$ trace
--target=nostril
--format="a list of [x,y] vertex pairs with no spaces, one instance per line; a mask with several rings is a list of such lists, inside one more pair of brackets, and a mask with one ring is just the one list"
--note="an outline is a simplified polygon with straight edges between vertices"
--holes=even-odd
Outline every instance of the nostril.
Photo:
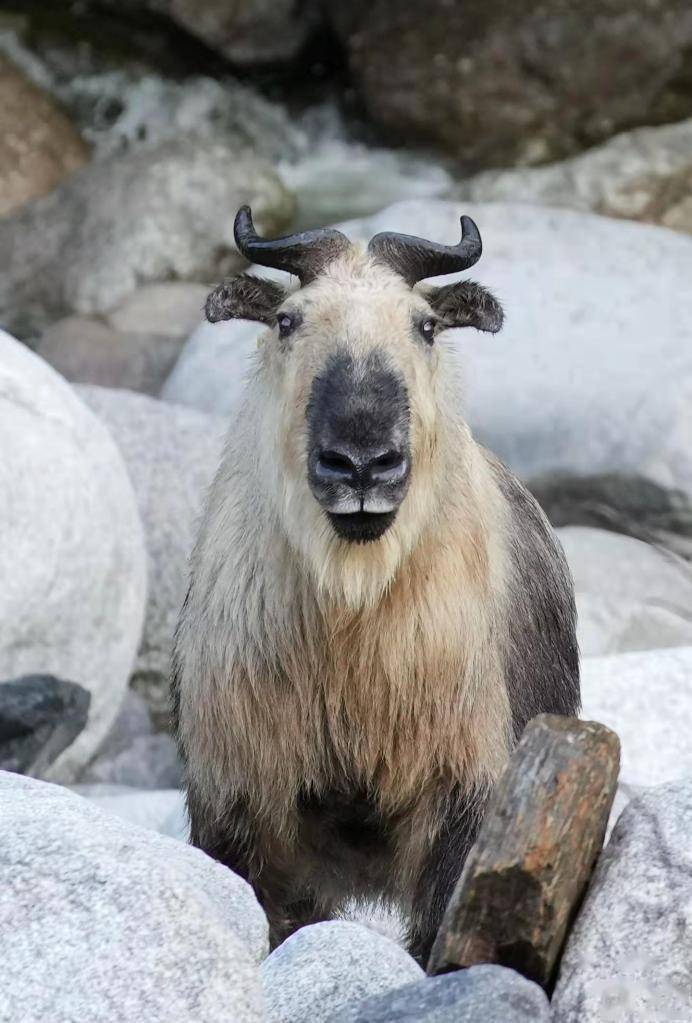
[[320,453],[319,458],[320,465],[329,470],[340,473],[350,473],[354,471],[355,467],[353,462],[344,454],[337,451],[328,450]]
[[371,470],[385,470],[395,469],[401,466],[404,460],[402,454],[395,450],[389,450],[375,458],[370,463]]
[[315,466],[315,472],[317,477],[326,483],[344,483],[353,485],[357,482],[358,468],[348,455],[342,451],[331,449],[321,451],[318,455]]
[[389,449],[370,459],[367,466],[367,474],[370,484],[399,484],[407,477],[409,467],[407,458],[405,453],[393,449]]

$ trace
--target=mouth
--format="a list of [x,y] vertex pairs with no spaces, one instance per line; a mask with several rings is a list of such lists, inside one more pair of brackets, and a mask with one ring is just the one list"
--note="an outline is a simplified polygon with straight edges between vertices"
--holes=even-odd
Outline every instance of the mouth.
[[340,538],[349,542],[363,544],[375,541],[381,538],[394,522],[397,513],[397,509],[385,512],[373,512],[359,511],[343,514],[328,512],[328,517],[335,531]]

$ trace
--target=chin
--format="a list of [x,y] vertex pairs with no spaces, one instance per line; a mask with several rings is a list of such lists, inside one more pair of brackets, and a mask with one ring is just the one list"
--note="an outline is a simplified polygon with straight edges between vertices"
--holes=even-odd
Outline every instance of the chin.
[[328,518],[335,532],[339,538],[350,543],[359,544],[367,544],[378,540],[383,537],[393,524],[397,514],[397,509],[386,512],[370,512],[364,511],[342,514],[327,512]]

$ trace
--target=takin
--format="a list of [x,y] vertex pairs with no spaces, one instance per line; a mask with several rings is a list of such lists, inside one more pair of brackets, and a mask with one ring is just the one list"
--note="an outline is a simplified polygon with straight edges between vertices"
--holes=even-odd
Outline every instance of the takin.
[[502,308],[489,292],[469,279],[434,287],[419,281],[467,269],[481,257],[481,236],[470,217],[461,217],[462,239],[453,247],[398,233],[378,233],[364,249],[331,228],[268,241],[256,234],[248,206],[241,208],[235,220],[236,244],[249,261],[292,273],[301,283],[293,289],[247,274],[226,281],[210,294],[205,311],[210,321],[246,318],[266,325],[207,503],[192,558],[189,590],[176,631],[172,688],[175,726],[185,765],[192,843],[251,882],[268,916],[273,946],[301,926],[333,916],[350,900],[376,900],[398,907],[408,921],[409,951],[424,963],[495,783],[527,721],[541,711],[573,716],[579,709],[579,674],[572,584],[562,550],[539,506],[516,478],[474,439],[461,413],[462,392],[450,327],[495,332],[502,326]]

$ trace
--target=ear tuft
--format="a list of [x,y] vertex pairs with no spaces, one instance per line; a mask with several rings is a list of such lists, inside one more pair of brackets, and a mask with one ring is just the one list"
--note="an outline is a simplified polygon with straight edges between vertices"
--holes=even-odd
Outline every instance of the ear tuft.
[[500,302],[486,289],[475,282],[466,280],[435,288],[425,289],[424,294],[430,305],[448,327],[463,327],[472,326],[479,330],[494,333],[498,332],[503,325],[504,315]]
[[212,323],[235,318],[252,320],[272,325],[277,308],[285,298],[285,290],[275,282],[248,275],[241,275],[234,278],[226,279],[209,294],[205,306],[206,319]]

